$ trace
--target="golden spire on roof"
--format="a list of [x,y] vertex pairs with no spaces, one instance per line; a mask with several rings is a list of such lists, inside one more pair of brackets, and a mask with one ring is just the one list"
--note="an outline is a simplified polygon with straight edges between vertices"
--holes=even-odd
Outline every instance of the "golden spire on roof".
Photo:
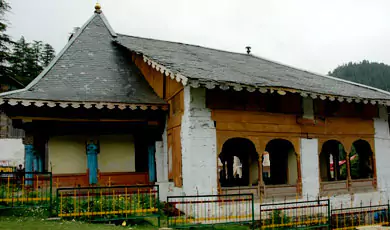
[[95,13],[100,13],[101,11],[101,6],[98,1],[95,5]]

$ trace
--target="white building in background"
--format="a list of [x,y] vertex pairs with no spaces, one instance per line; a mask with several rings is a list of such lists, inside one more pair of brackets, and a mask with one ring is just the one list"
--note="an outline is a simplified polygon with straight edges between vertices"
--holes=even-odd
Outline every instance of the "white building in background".
[[22,139],[0,139],[0,166],[13,166],[15,167],[21,164],[24,165],[24,146],[22,142]]

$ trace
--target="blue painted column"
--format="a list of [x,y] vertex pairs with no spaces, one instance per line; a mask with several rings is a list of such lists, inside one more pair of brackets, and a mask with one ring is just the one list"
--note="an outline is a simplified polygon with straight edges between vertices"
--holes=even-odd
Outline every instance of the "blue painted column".
[[42,154],[39,154],[38,157],[38,172],[43,172],[43,158]]
[[149,177],[149,182],[155,182],[156,180],[156,176],[155,159],[155,144],[154,142],[148,145],[148,159]]
[[33,171],[33,165],[34,153],[34,149],[33,144],[25,144],[25,172],[27,173],[25,176],[26,181],[26,185],[32,185],[33,180],[32,182],[33,175],[31,174]]
[[36,151],[33,157],[33,172],[38,172],[39,162],[38,164],[39,159],[38,159],[39,157],[37,152]]
[[86,148],[87,150],[87,164],[89,172],[89,184],[95,184],[98,182],[97,179],[98,162],[97,158],[98,150],[98,146],[94,143],[92,141],[88,143]]

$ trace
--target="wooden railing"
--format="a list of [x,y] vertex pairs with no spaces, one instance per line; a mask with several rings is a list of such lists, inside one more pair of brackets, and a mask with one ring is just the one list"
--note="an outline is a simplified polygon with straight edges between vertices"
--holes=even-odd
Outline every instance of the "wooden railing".
[[260,186],[260,197],[262,201],[265,200],[284,200],[295,199],[299,197],[300,195],[300,191],[298,183],[297,185],[266,185]]
[[[98,180],[98,184],[106,186],[123,185],[149,184],[149,178],[147,172],[100,172]],[[68,187],[89,186],[88,173],[74,173],[72,174],[53,174],[53,186],[57,188]]]
[[376,189],[376,179],[374,178],[369,178],[365,179],[355,179],[351,180],[335,181],[324,181],[320,183],[320,196],[332,196],[336,195],[345,194],[351,192],[355,193],[356,192],[363,192],[372,191]]

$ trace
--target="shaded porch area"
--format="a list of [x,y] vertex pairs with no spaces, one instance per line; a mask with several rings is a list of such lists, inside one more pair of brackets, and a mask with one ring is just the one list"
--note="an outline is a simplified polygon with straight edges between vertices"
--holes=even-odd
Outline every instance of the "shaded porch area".
[[150,111],[128,109],[115,111],[106,109],[62,108],[39,108],[41,116],[37,116],[38,111],[33,111],[28,107],[22,107],[24,116],[20,116],[18,106],[12,106],[7,112],[13,120],[13,126],[25,129],[26,135],[24,139],[25,151],[25,172],[51,172],[53,176],[53,187],[57,188],[64,187],[129,185],[151,184],[156,181],[155,144],[161,137],[164,125],[165,111],[159,110],[148,110]]
[[32,167],[34,172],[40,171],[40,168],[35,166],[36,163],[43,165],[43,171],[53,172],[53,186],[58,187],[73,187],[95,185],[103,186],[124,185],[147,184],[153,183],[156,179],[155,160],[155,141],[154,135],[157,131],[158,125],[149,123],[139,122],[77,122],[52,121],[37,121],[32,123],[34,129],[41,127],[34,144],[35,150],[36,151],[33,155]]

